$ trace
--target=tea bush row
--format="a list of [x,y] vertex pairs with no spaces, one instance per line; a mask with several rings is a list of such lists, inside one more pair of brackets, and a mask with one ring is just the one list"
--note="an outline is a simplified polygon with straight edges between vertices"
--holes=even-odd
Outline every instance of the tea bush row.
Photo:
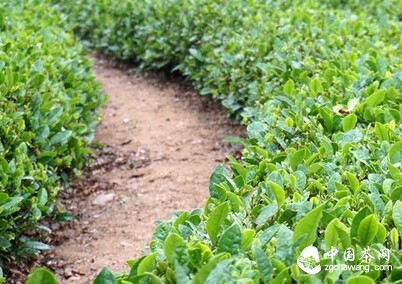
[[62,175],[66,179],[68,174],[81,168],[89,151],[86,147],[89,141],[93,138],[94,128],[99,118],[99,108],[104,99],[91,71],[91,63],[83,55],[83,50],[75,40],[72,33],[66,30],[60,13],[52,9],[49,2],[33,0],[25,1],[14,0],[0,2],[0,257],[0,265],[6,258],[36,253],[39,249],[44,249],[49,246],[26,236],[33,230],[51,230],[37,224],[42,218],[54,215]]

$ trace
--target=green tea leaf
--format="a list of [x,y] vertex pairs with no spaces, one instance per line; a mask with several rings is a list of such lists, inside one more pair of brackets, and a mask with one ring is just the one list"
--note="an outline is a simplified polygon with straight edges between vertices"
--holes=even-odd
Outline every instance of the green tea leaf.
[[229,206],[227,202],[224,202],[216,207],[211,213],[209,217],[206,222],[206,230],[209,236],[213,242],[217,242],[217,237],[220,231],[221,231],[221,227],[223,223],[227,217],[229,212]]
[[173,261],[172,257],[174,252],[176,248],[185,244],[185,243],[182,237],[179,235],[175,233],[171,233],[166,239],[163,246],[165,255],[168,261],[172,263]]
[[311,91],[315,94],[319,93],[323,91],[323,87],[319,79],[317,78],[316,78],[312,80],[309,85]]
[[204,284],[206,280],[211,272],[217,265],[219,263],[230,257],[230,255],[226,253],[222,253],[215,256],[208,261],[208,263],[203,266],[202,266],[200,270],[198,270],[193,279],[193,284]]
[[72,131],[68,130],[64,131],[61,131],[56,134],[51,138],[50,143],[53,145],[60,144],[62,145],[66,143],[71,136],[72,135]]
[[364,100],[363,103],[369,106],[374,107],[380,104],[384,101],[387,91],[386,89],[382,89],[375,92]]
[[260,248],[256,247],[253,250],[257,264],[258,269],[260,272],[261,277],[264,282],[265,283],[269,283],[271,279],[271,277],[273,270],[273,265],[267,256]]
[[275,215],[278,211],[278,205],[274,203],[263,207],[259,212],[259,213],[258,217],[254,221],[257,226],[262,226],[267,220]]
[[359,226],[357,231],[360,241],[361,242],[363,246],[369,245],[374,238],[377,233],[378,227],[378,221],[375,215],[373,214],[364,218],[361,222]]
[[294,90],[294,83],[292,79],[290,79],[285,83],[284,87],[284,91],[287,96],[291,96],[293,94]]
[[310,245],[313,244],[317,237],[317,228],[320,221],[322,217],[322,212],[326,204],[321,204],[311,211],[305,216],[295,225],[292,240],[295,241],[304,235],[306,235],[299,247],[299,251]]
[[347,279],[346,284],[375,284],[375,281],[371,278],[367,276],[362,275],[358,276],[353,276]]
[[375,125],[375,132],[379,140],[384,141],[389,141],[389,137],[388,130],[384,125],[378,122],[376,122]]
[[107,267],[103,267],[99,273],[97,275],[93,283],[94,284],[116,284],[118,283],[113,274]]
[[241,249],[242,239],[242,234],[241,229],[238,224],[234,224],[227,229],[226,229],[219,240],[217,247],[217,251],[218,253],[223,252],[227,252],[233,255],[237,254],[240,249]]
[[291,154],[290,163],[291,166],[294,171],[297,170],[298,165],[302,162],[305,157],[306,153],[306,150],[304,149],[302,149],[295,152],[296,153]]
[[342,124],[342,125],[344,132],[346,132],[355,128],[356,124],[358,120],[357,116],[353,113],[348,115],[343,119]]
[[9,241],[3,237],[0,236],[0,249],[1,247],[3,251],[5,251],[13,245],[9,242],[11,241]]
[[36,130],[35,134],[38,140],[38,142],[42,142],[47,138],[48,138],[50,131],[48,125],[45,125],[40,127]]
[[241,236],[242,243],[241,246],[242,250],[248,250],[248,249],[252,243],[253,240],[255,236],[255,232],[254,230],[249,228],[246,228],[242,231]]
[[43,268],[36,268],[28,277],[26,281],[26,284],[57,284],[56,280],[53,274],[50,270]]
[[214,169],[210,177],[209,182],[209,192],[211,196],[212,197],[217,198],[219,197],[217,188],[217,185],[226,181],[225,176],[229,176],[229,175],[226,169],[220,164]]
[[140,275],[143,274],[147,272],[151,272],[154,268],[155,267],[154,262],[158,253],[154,252],[146,256],[139,264],[137,272],[139,276]]
[[285,192],[283,188],[274,182],[270,181],[269,184],[274,194],[279,208],[285,203]]
[[395,202],[393,209],[392,215],[394,222],[395,226],[397,227],[400,232],[402,232],[402,201],[399,200]]
[[388,153],[388,161],[396,167],[401,166],[402,160],[402,141],[399,141],[391,147]]

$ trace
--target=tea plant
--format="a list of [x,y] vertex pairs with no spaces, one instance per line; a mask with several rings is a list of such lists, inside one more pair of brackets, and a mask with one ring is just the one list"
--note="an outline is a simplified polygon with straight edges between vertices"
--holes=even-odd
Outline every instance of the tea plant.
[[91,71],[91,63],[83,57],[83,50],[74,39],[72,33],[65,30],[61,16],[56,10],[52,10],[48,2],[34,0],[24,1],[17,0],[10,2],[0,2],[0,251],[1,261],[11,256],[18,257],[35,253],[39,250],[49,248],[46,244],[28,238],[25,233],[33,229],[50,231],[49,228],[39,225],[40,220],[55,213],[56,198],[60,187],[61,176],[67,177],[68,172],[76,171],[82,166],[89,151],[86,146],[93,136],[94,129],[99,117],[99,108],[104,99]]

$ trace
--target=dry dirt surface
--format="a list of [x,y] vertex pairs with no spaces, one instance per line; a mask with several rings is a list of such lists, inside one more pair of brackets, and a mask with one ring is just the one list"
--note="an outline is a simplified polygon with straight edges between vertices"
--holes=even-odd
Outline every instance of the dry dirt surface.
[[136,73],[120,66],[101,56],[94,56],[94,71],[108,98],[108,102],[103,111],[103,119],[96,132],[96,140],[103,145],[94,150],[93,161],[84,171],[81,181],[73,183],[71,188],[62,194],[62,204],[77,216],[73,221],[61,226],[56,224],[53,234],[49,239],[55,247],[42,258],[42,264],[54,270],[60,283],[91,283],[101,266],[107,266],[113,271],[128,271],[127,260],[139,257],[147,247],[155,227],[153,221],[170,219],[174,211],[201,208],[208,197],[208,181],[210,173],[217,164],[224,162],[226,154],[237,155],[239,148],[223,143],[225,137],[243,135],[244,128],[227,118],[224,112],[211,99],[200,96],[189,88],[157,75]]

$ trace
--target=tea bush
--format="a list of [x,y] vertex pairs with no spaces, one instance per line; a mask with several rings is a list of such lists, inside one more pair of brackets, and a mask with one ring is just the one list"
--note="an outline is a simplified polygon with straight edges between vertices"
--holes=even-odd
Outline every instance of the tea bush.
[[89,151],[86,147],[94,134],[94,128],[99,118],[99,108],[104,99],[91,71],[91,63],[83,55],[83,50],[75,40],[71,32],[66,31],[61,15],[55,10],[51,9],[49,2],[36,0],[23,1],[16,0],[0,2],[0,255],[2,259],[12,256],[20,256],[34,253],[49,246],[38,241],[28,238],[25,233],[33,229],[44,230],[50,229],[37,224],[41,219],[55,212],[56,197],[60,187],[61,176],[67,177],[68,172],[76,171],[82,166]]
[[[401,0],[377,1],[308,1],[174,0],[158,1],[150,0],[122,1],[117,4],[110,0],[82,0],[71,3],[54,1],[67,14],[77,33],[95,47],[112,54],[118,58],[141,63],[142,68],[166,68],[179,71],[203,94],[212,94],[233,114],[247,124],[249,138],[243,141],[245,148],[240,162],[230,157],[231,174],[222,165],[216,168],[210,178],[210,197],[202,210],[175,213],[171,221],[159,222],[150,245],[150,252],[138,259],[129,261],[130,270],[128,274],[113,275],[108,269],[103,268],[95,281],[108,280],[112,283],[271,283],[402,283],[402,165],[401,117],[402,109],[402,21]],[[351,247],[360,256],[369,249],[374,258],[369,264],[371,271],[322,271],[314,276],[300,271],[296,263],[301,252],[311,244],[321,252],[321,266],[344,263],[343,252]],[[390,264],[394,269],[386,271],[374,270],[374,264]],[[390,249],[389,260],[381,259],[380,254],[386,248]],[[358,257],[346,264],[367,264]],[[334,246],[339,249],[338,255],[326,255]]]

